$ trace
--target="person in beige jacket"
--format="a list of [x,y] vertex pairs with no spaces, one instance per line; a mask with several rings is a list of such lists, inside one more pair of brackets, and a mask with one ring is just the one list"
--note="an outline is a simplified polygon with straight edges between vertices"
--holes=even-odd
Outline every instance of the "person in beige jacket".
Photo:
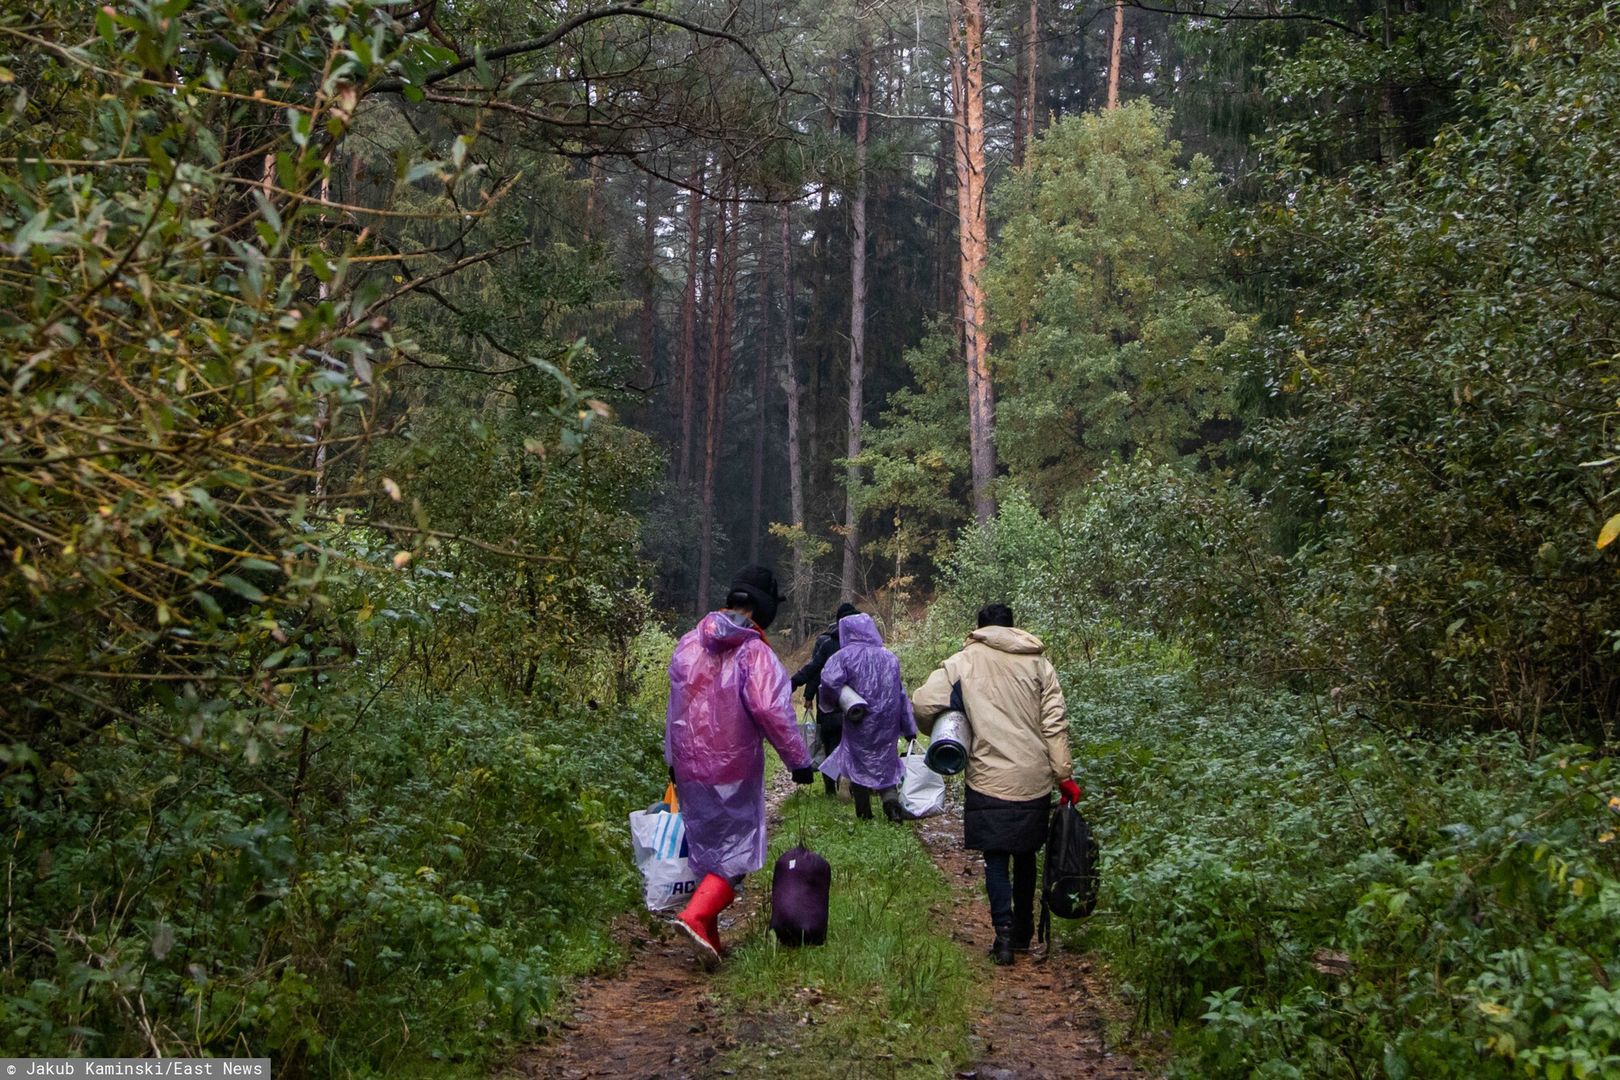
[[1014,952],[1028,950],[1034,932],[1035,856],[1045,842],[1053,788],[1061,790],[1063,803],[1077,802],[1081,793],[1073,779],[1065,703],[1057,675],[1039,638],[1014,626],[1013,612],[1004,604],[990,604],[979,611],[978,626],[963,649],[945,660],[912,695],[913,712],[922,731],[931,731],[935,719],[953,707],[953,693],[957,689],[973,735],[965,775],[964,846],[984,853],[986,885],[996,937],[990,953],[997,964],[1013,963]]

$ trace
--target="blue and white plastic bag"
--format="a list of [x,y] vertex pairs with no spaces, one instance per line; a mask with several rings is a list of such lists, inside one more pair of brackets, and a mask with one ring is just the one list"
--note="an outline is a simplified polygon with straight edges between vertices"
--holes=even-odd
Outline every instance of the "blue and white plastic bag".
[[645,902],[649,911],[662,911],[685,906],[696,887],[696,876],[689,866],[685,828],[682,813],[664,810],[633,812],[628,816],[635,862],[643,877]]

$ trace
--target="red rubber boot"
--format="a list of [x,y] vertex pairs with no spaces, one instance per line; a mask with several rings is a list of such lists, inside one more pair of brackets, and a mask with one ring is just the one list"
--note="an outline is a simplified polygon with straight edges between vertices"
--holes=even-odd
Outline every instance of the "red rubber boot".
[[718,914],[735,900],[735,891],[728,881],[710,872],[699,884],[688,904],[676,918],[674,924],[687,935],[703,965],[710,970],[718,966],[721,956],[721,944],[718,931]]

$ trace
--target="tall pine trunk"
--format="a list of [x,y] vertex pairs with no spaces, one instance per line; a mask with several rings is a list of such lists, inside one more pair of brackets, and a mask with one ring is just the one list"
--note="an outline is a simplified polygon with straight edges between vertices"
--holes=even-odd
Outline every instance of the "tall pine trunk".
[[1112,40],[1110,50],[1110,61],[1108,71],[1107,96],[1106,107],[1110,109],[1117,107],[1119,100],[1118,96],[1122,41],[1124,22],[1124,0],[1116,0],[1115,4]]
[[[1012,93],[1012,130],[1011,151],[1013,168],[1021,166],[1025,158],[1026,129],[1028,121],[1027,102],[1023,91],[1028,79],[1028,68],[1031,57],[1027,45],[1017,50]],[[1028,37],[1026,25],[1023,29],[1026,42]]]
[[1029,0],[1029,4],[1025,29],[1025,43],[1024,52],[1027,57],[1024,85],[1020,88],[1024,99],[1024,114],[1026,118],[1026,142],[1033,142],[1037,134],[1039,125],[1038,108],[1039,62],[1039,19],[1038,0]]
[[958,0],[958,12],[952,24],[956,131],[956,162],[958,193],[962,339],[968,383],[969,429],[972,494],[976,521],[987,524],[995,515],[994,397],[989,365],[989,340],[985,325],[984,276],[988,253],[987,232],[985,133],[984,129],[983,0]]
[[[782,388],[786,399],[790,505],[793,527],[802,533],[806,524],[804,482],[800,443],[799,386],[798,378],[796,290],[793,263],[792,204],[784,201],[781,212],[781,259],[784,303]],[[803,540],[795,538],[792,551],[792,577],[790,589],[794,612],[795,640],[799,640],[805,629],[808,604],[808,569],[805,564]]]
[[687,275],[681,313],[681,338],[678,356],[679,441],[677,471],[678,488],[684,491],[690,483],[693,445],[697,351],[697,308],[702,222],[702,192],[705,176],[705,163],[701,156],[691,175],[687,197]]
[[713,569],[714,511],[719,453],[723,433],[725,396],[729,385],[732,356],[732,326],[735,297],[735,277],[736,231],[729,179],[723,174],[714,213],[714,238],[715,264],[713,275],[708,376],[706,390],[702,485],[700,494],[701,524],[697,597],[696,611],[701,614],[709,603]]
[[841,600],[853,600],[857,585],[859,546],[858,490],[861,472],[855,460],[862,451],[861,430],[863,420],[865,327],[867,292],[867,158],[871,93],[871,52],[863,31],[857,65],[856,186],[851,206],[852,228],[850,347],[849,357],[845,485],[846,497],[844,551],[840,584]]

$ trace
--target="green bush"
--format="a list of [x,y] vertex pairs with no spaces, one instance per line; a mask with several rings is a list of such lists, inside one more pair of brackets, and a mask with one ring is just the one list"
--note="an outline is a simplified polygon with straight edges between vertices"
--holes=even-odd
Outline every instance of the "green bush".
[[545,1007],[559,977],[594,966],[613,953],[601,916],[635,905],[638,891],[623,829],[624,814],[655,796],[662,775],[659,716],[539,701],[520,707],[465,700],[416,703],[385,695],[358,726],[329,731],[312,754],[300,797],[290,808],[196,757],[149,755],[124,742],[96,746],[51,790],[11,789],[18,810],[12,864],[19,878],[13,922],[24,930],[0,987],[0,1028],[7,1044],[44,1054],[272,1052],[288,1076],[418,1072],[431,1060],[480,1060]]
[[1145,1024],[1182,1023],[1180,1069],[1196,1076],[1601,1076],[1620,1070],[1620,1040],[1609,987],[1620,974],[1613,794],[1620,785],[1610,762],[1578,750],[1530,761],[1511,737],[1457,737],[1437,742],[1376,732],[1296,696],[1200,692],[1190,672],[1112,660],[1090,667],[1065,664],[1076,742],[1105,854],[1103,912],[1079,932],[1085,941],[1105,950]]

